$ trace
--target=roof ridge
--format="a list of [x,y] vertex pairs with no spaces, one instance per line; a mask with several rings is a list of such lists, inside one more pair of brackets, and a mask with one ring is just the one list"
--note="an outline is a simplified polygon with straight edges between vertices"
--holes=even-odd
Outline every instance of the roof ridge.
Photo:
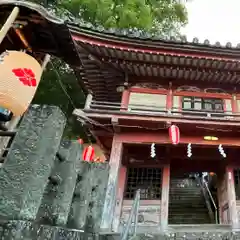
[[119,37],[123,37],[131,39],[149,40],[152,41],[160,41],[168,43],[189,44],[199,46],[212,47],[221,48],[236,49],[240,49],[240,43],[234,44],[230,42],[226,42],[223,44],[218,41],[212,43],[209,39],[205,39],[201,42],[199,37],[195,37],[191,40],[193,41],[189,41],[187,35],[181,34],[177,36],[164,36],[160,34],[150,33],[146,31],[137,29],[137,28],[124,29],[112,28],[105,28],[102,26],[95,26],[92,24],[87,22],[79,21],[79,23],[68,21],[65,22],[70,26],[77,27],[80,29],[84,29],[92,31],[103,34],[114,35]]

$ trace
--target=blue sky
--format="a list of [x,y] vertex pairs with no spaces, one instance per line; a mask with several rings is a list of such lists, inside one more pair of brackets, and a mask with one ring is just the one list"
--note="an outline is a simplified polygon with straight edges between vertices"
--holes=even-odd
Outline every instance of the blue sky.
[[218,41],[223,44],[229,41],[236,45],[238,43],[240,43],[240,0],[193,0],[189,3],[187,3],[187,7],[189,15],[189,23],[182,31],[183,34],[187,35],[189,41],[195,37],[199,38],[201,42],[205,39],[209,39],[212,44]]

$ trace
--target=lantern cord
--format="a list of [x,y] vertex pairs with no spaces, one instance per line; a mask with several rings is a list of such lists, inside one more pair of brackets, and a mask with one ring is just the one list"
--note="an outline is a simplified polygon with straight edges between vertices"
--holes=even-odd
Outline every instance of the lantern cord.
[[[56,74],[58,82],[63,92],[69,100],[73,108],[75,109],[76,107],[72,99],[68,93],[61,79],[61,77],[52,60],[50,60],[50,62],[54,71]],[[90,143],[92,145],[91,137],[88,135],[91,135],[82,124],[82,127],[83,131],[87,138],[88,143]]]
[[62,90],[66,96],[69,100],[71,104],[74,109],[76,108],[74,103],[63,84],[59,73],[54,64],[52,60],[48,61],[51,63],[53,69],[56,74],[58,82]]
[[[119,127],[134,128],[149,130],[155,131],[156,130],[164,130],[168,128],[167,126],[155,128],[148,127],[135,125],[130,125],[118,124],[117,126]],[[106,131],[106,127],[110,127],[113,125],[111,124],[102,124],[98,122],[95,120],[93,121],[89,118],[84,118],[86,121],[95,126],[101,127],[105,129]],[[221,132],[225,131],[221,129],[212,129],[212,128],[196,126],[196,128],[207,130],[210,131],[208,130],[213,130],[217,132]],[[233,130],[228,130],[226,131],[230,132]],[[240,132],[240,131],[236,131],[239,132]]]

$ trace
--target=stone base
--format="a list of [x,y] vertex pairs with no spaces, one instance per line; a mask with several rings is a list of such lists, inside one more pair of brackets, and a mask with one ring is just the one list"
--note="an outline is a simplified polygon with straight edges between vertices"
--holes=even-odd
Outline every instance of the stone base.
[[[14,220],[12,221],[0,221],[0,239],[3,240],[121,240],[120,234],[93,234],[79,231],[79,230],[58,227],[45,225],[41,225],[33,222],[21,221]],[[128,240],[164,240],[222,240],[240,240],[240,232],[221,232],[216,229],[216,232],[190,232],[186,233],[182,232],[169,234],[139,234],[134,237],[128,237]]]

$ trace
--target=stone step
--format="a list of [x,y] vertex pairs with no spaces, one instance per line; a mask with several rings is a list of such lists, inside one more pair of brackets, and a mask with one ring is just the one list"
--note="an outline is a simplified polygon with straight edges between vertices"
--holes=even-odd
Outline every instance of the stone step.
[[197,212],[208,212],[208,210],[206,206],[189,206],[183,205],[185,206],[170,205],[169,207],[169,211],[182,212],[188,212],[192,214],[193,214]]
[[201,223],[211,223],[211,219],[210,218],[207,214],[203,214],[199,215],[199,214],[192,216],[194,215],[190,215],[178,214],[180,215],[174,214],[169,214],[168,219],[172,221],[177,220],[179,221],[175,223],[185,223],[185,220],[189,222],[189,220],[201,220]]
[[231,225],[225,224],[193,224],[189,225],[181,224],[176,224],[178,225],[172,224],[174,225],[169,224],[168,227],[168,231],[171,232],[187,232],[185,231],[192,232],[227,232],[231,231]]
[[177,212],[169,211],[169,217],[180,217],[184,218],[187,217],[200,218],[209,217],[208,212],[205,211],[201,212],[195,212],[195,214],[193,214],[189,212]]
[[175,187],[177,188],[173,187],[175,188],[170,188],[169,190],[170,192],[177,191],[187,192],[190,191],[191,192],[192,191],[201,192],[201,188],[179,188]]
[[200,219],[196,218],[195,219],[191,218],[183,218],[185,219],[179,218],[170,218],[169,220],[169,224],[207,224],[209,223],[210,225],[211,221],[209,220],[204,219],[198,218]]
[[172,186],[174,187],[170,187],[169,189],[170,193],[172,191],[184,191],[182,192],[188,191],[192,191],[201,192],[201,188],[199,187],[195,187],[197,188],[189,187],[183,188]]
[[202,193],[201,189],[192,189],[194,188],[185,189],[173,188],[175,189],[171,189],[170,188],[169,193],[180,193],[178,192],[183,193],[192,193],[193,192],[198,193]]
[[191,192],[187,191],[186,192],[180,191],[182,192],[178,191],[179,192],[175,191],[177,192],[170,192],[169,195],[170,197],[179,196],[185,196],[190,198],[193,197],[202,197],[203,199],[203,195],[202,192],[198,192],[194,191]]
[[188,197],[180,195],[178,196],[174,195],[176,196],[170,196],[170,198],[169,202],[178,203],[176,202],[182,203],[184,204],[185,202],[192,203],[205,203],[205,198],[204,200],[203,196],[196,196]]
[[185,185],[177,184],[170,184],[170,190],[171,188],[184,189],[188,189],[186,188],[193,189],[201,189],[201,187],[197,185],[183,186]]

